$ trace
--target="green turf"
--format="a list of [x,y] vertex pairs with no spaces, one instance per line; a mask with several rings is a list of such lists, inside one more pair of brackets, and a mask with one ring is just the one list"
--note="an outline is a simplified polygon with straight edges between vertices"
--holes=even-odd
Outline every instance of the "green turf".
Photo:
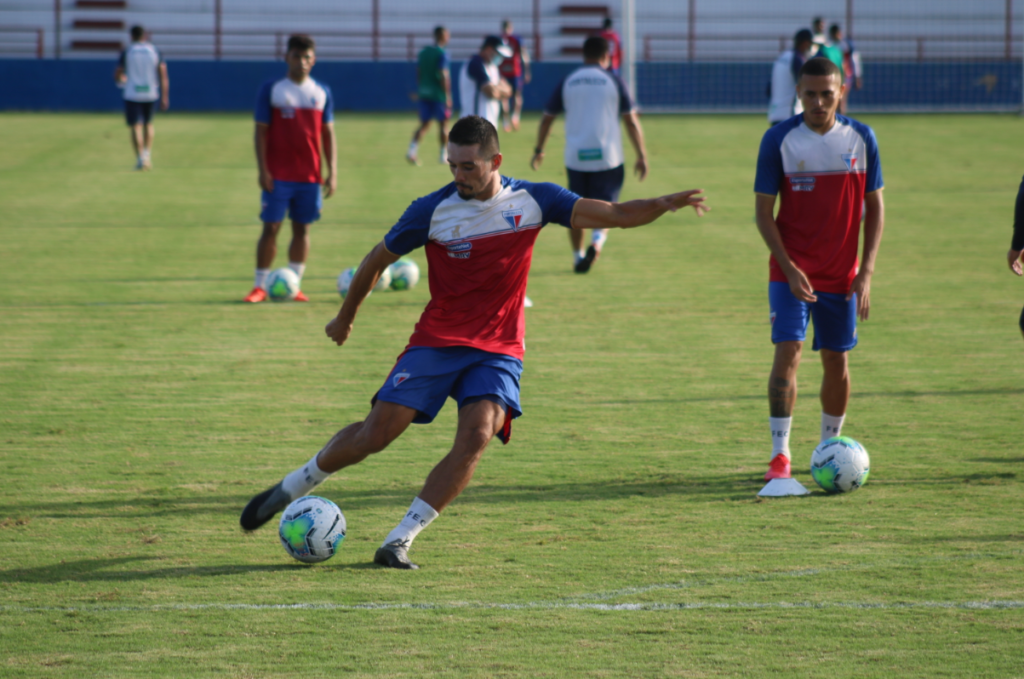
[[[117,115],[0,115],[0,187],[5,215],[0,244],[6,286],[0,317],[0,677],[656,677],[1024,677],[1024,455],[1019,446],[1024,348],[1016,325],[1024,289],[1005,267],[1014,192],[1020,177],[1021,119],[1010,116],[874,116],[886,182],[887,225],[873,288],[872,314],[851,357],[854,391],[845,431],[872,453],[871,482],[855,494],[764,501],[756,498],[768,457],[766,381],[771,355],[766,298],[767,256],[753,223],[752,181],[763,117],[645,117],[652,172],[646,183],[626,182],[626,199],[703,186],[714,211],[702,220],[679,213],[641,230],[612,233],[605,255],[587,277],[574,276],[564,229],[551,225],[539,237],[531,278],[523,406],[510,446],[492,445],[468,490],[415,543],[420,572],[382,571],[368,561],[451,441],[455,419],[451,403],[431,427],[414,427],[386,452],[339,474],[319,490],[345,510],[350,533],[333,561],[309,568],[287,558],[272,527],[244,536],[236,522],[245,500],[311,456],[337,428],[362,417],[428,298],[427,288],[375,294],[365,304],[349,344],[339,350],[322,333],[339,304],[333,280],[374,245],[412,199],[446,183],[446,167],[408,167],[402,157],[414,122],[411,116],[339,116],[340,191],[317,224],[304,287],[312,303],[248,306],[238,302],[250,288],[259,206],[248,116],[160,116],[153,173],[134,173],[126,130]],[[807,351],[793,439],[795,476],[813,488],[807,466],[818,432],[818,365]],[[537,120],[529,117],[519,135],[504,135],[507,174],[562,182],[560,124],[541,173],[527,168]],[[436,141],[426,139],[421,156],[432,160]]]

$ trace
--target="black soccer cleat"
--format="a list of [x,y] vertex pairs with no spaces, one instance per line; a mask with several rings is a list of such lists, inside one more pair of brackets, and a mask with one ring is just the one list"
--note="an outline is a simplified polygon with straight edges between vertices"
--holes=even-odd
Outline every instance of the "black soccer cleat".
[[240,518],[240,526],[247,531],[253,531],[259,528],[288,506],[292,500],[282,487],[280,482],[274,486],[254,496],[245,507]]
[[574,269],[575,273],[583,274],[588,272],[593,264],[597,257],[598,253],[595,247],[592,245],[587,248],[584,258],[582,258],[575,264]]
[[374,563],[391,568],[409,570],[419,569],[419,566],[409,561],[407,552],[409,542],[396,540],[379,548],[375,554]]

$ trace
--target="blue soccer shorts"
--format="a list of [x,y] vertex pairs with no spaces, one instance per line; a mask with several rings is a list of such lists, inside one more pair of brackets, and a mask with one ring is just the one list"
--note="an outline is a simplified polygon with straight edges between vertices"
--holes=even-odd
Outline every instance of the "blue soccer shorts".
[[449,397],[455,399],[459,408],[481,400],[490,400],[504,407],[506,414],[505,422],[498,436],[506,444],[511,436],[511,421],[522,414],[519,401],[519,381],[522,371],[522,360],[506,355],[493,353],[469,347],[411,347],[402,354],[384,384],[370,402],[383,401],[409,407],[418,411],[413,423],[424,424],[432,422]]
[[847,352],[857,345],[856,313],[857,303],[856,294],[848,302],[843,294],[816,292],[817,302],[809,303],[798,300],[791,291],[788,282],[769,282],[769,291],[773,343],[789,341],[805,341],[808,324],[813,320],[814,330],[813,350],[817,351],[822,348],[837,352]]
[[617,202],[624,182],[624,164],[612,169],[600,171],[580,171],[567,168],[569,190],[581,197],[612,202]]
[[149,124],[152,120],[155,102],[139,102],[124,100],[127,126],[134,126],[140,124]]
[[294,182],[280,181],[275,179],[273,192],[262,191],[260,220],[266,223],[277,223],[283,221],[287,213],[293,221],[304,224],[310,224],[319,220],[322,203],[322,197],[320,184],[311,182]]
[[423,123],[432,120],[436,120],[440,122],[445,122],[449,117],[445,102],[421,100],[418,103],[418,111],[420,122]]

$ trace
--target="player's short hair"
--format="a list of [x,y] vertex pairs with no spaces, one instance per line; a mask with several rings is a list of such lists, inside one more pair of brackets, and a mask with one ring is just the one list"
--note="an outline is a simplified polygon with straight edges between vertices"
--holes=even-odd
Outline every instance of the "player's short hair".
[[311,36],[302,34],[294,34],[289,37],[286,51],[289,52],[296,50],[301,52],[310,51],[315,51],[315,41]]
[[145,30],[143,26],[139,25],[133,25],[130,29],[130,35],[133,41],[138,41],[142,40],[145,34]]
[[608,54],[610,49],[608,41],[604,38],[599,36],[591,36],[584,41],[583,50],[583,55],[586,60],[599,60]]
[[794,47],[796,47],[803,43],[808,42],[813,42],[813,36],[812,32],[808,29],[804,28],[797,31],[794,37]]
[[435,40],[440,40],[446,31],[446,27],[442,25],[437,25],[433,31],[433,35]]
[[824,22],[824,18],[821,16],[815,16],[812,20],[812,26]]
[[457,121],[450,131],[448,138],[449,142],[459,146],[470,146],[479,144],[478,156],[485,158],[492,157],[500,152],[500,147],[497,132],[493,124],[481,117],[473,115],[464,117]]
[[503,19],[501,23],[502,29],[504,30],[508,28],[512,23],[511,20],[507,19]]
[[839,24],[832,24],[829,28],[829,35],[834,37],[841,32],[841,28]]
[[609,29],[613,26],[613,22],[611,17],[606,17],[604,20],[602,25],[604,29]]
[[804,63],[800,70],[798,77],[798,82],[804,75],[813,76],[835,76],[839,82],[842,82],[842,72],[838,66],[828,58],[822,57],[815,57]]

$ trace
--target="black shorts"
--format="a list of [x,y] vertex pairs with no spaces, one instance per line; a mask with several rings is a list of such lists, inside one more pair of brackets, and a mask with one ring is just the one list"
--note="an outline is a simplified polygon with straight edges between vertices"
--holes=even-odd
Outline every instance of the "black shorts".
[[624,182],[624,164],[612,169],[593,172],[579,171],[567,168],[569,184],[569,190],[584,198],[596,199],[611,202],[617,202]]
[[127,123],[130,127],[139,124],[149,124],[152,119],[153,111],[155,102],[138,102],[125,100],[125,114]]

